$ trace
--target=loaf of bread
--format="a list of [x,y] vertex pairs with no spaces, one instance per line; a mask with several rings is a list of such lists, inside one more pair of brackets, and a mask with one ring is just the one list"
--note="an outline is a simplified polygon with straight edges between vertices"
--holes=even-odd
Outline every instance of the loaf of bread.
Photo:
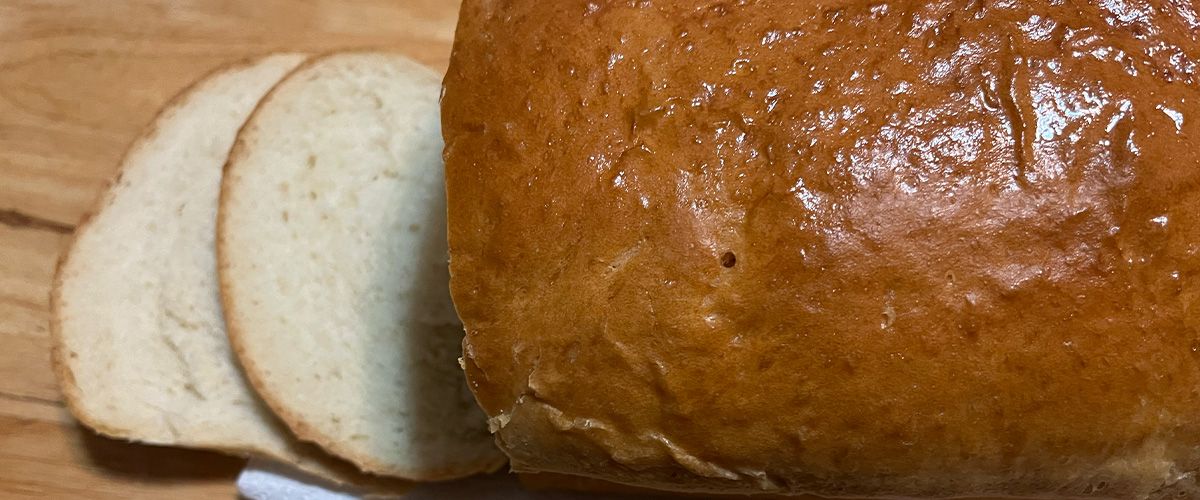
[[1200,464],[1200,170],[1200,92],[1196,78],[1200,16],[1191,2],[1156,0],[1088,2],[960,0],[657,2],[469,0],[464,4],[443,101],[453,298],[467,330],[464,361],[469,382],[515,470],[557,472],[683,491],[814,493],[831,496],[1197,497],[1195,474]]

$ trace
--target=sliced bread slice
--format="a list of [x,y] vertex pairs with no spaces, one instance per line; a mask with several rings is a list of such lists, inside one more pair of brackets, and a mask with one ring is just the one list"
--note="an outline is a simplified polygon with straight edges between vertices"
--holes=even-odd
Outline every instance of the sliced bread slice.
[[444,480],[497,469],[505,460],[488,433],[485,416],[476,405],[458,365],[463,331],[449,297],[444,193],[439,120],[439,79],[434,73],[398,54],[351,52],[313,60],[284,80],[260,105],[241,132],[226,168],[218,226],[219,271],[229,336],[248,377],[261,396],[297,435],[371,472],[418,480]]
[[59,267],[52,298],[53,361],[68,406],[80,421],[99,432],[112,437],[146,443],[212,449],[271,457],[334,481],[376,487],[399,487],[404,483],[365,476],[352,467],[296,440],[257,398],[241,374],[228,344],[218,297],[214,235],[222,169],[240,126],[271,87],[307,58],[302,54],[279,54],[224,68],[178,96],[126,153],[117,181],[101,200],[98,210],[82,225]]

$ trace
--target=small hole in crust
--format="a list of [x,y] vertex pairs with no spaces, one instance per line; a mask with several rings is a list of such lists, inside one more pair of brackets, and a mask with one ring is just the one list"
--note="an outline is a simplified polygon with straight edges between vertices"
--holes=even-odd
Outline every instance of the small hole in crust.
[[735,254],[732,252],[725,252],[720,258],[721,265],[726,268],[732,268],[736,265],[737,261]]

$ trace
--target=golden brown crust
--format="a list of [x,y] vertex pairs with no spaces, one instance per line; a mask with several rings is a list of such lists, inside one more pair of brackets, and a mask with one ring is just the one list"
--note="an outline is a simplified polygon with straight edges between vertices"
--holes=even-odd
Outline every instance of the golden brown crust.
[[914,1],[557,2],[468,0],[464,6],[443,100],[453,297],[469,333],[465,342],[467,376],[516,470],[572,473],[643,486],[718,492],[774,491],[867,496],[1039,495],[1143,497],[1163,488],[1187,488],[1200,463],[1200,312],[1200,153],[1189,138],[1200,137],[1196,73],[1200,17],[1189,2]]
[[[592,494],[614,494],[645,500],[697,499],[701,498],[708,499],[720,498],[750,500],[824,500],[824,497],[809,495],[772,495],[766,494],[749,496],[743,495],[721,495],[672,492],[620,484],[592,478],[551,473],[527,473],[517,475],[522,486],[531,491],[544,491],[577,492]],[[956,500],[998,500],[995,498],[986,498],[974,499],[965,497]],[[848,498],[844,500],[855,500]]]

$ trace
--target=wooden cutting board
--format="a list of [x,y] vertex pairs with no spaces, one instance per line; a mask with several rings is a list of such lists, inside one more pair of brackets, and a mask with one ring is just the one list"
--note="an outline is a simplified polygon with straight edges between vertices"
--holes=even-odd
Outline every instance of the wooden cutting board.
[[4,0],[0,2],[0,498],[235,498],[233,481],[243,461],[215,454],[134,445],[101,438],[78,426],[65,410],[48,363],[48,296],[55,264],[76,225],[112,177],[124,150],[167,100],[202,75],[227,62],[277,50],[321,52],[346,47],[394,46],[440,71],[446,67],[459,2],[446,0]]

